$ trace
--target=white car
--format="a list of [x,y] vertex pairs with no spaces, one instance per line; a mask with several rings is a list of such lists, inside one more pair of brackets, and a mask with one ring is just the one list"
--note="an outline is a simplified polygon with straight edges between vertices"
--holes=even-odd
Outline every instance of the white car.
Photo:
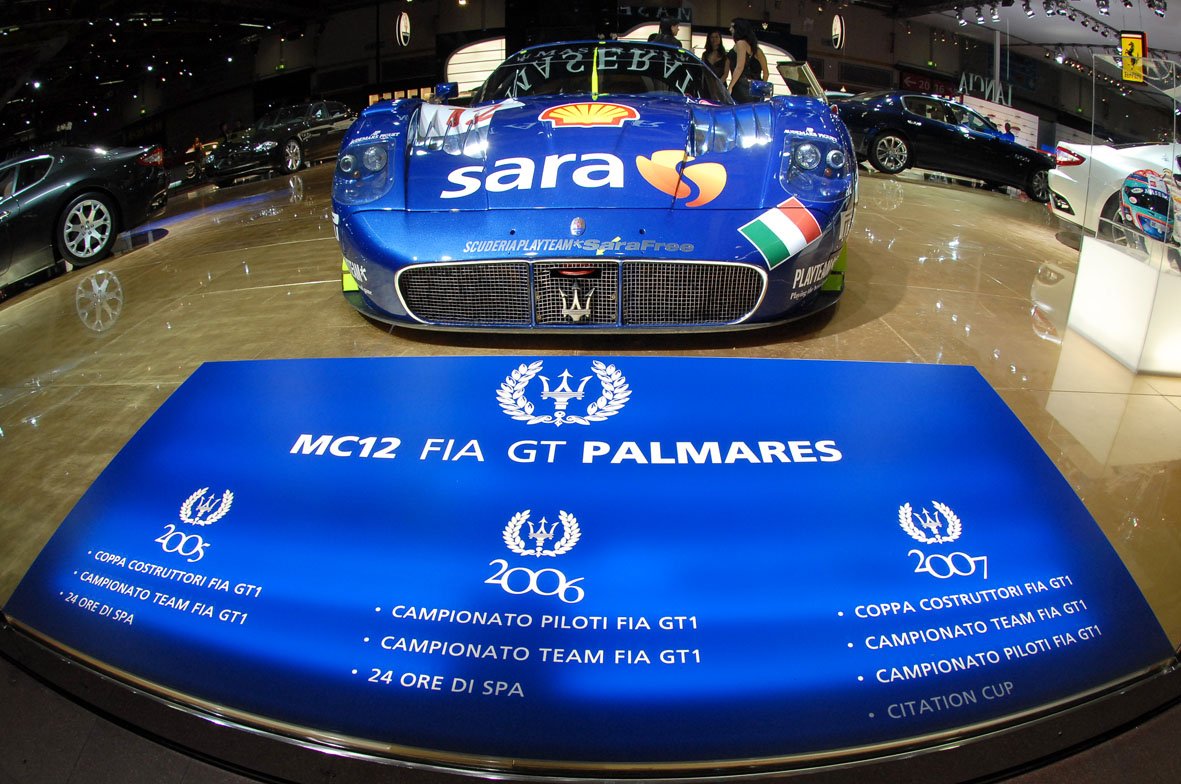
[[1132,172],[1145,169],[1176,174],[1181,167],[1181,145],[1156,144],[1088,145],[1060,142],[1056,151],[1056,168],[1049,171],[1050,205],[1052,213],[1066,225],[1081,229],[1092,236],[1100,231],[1100,218],[1119,223],[1120,194],[1125,178]]

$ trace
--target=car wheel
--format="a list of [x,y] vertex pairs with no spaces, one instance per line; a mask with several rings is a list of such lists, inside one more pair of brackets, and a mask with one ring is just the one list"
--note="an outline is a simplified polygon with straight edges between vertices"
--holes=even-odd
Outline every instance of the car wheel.
[[887,132],[877,137],[871,145],[869,157],[870,163],[881,172],[889,174],[896,174],[906,168],[910,163],[910,150],[909,143],[901,136],[895,133]]
[[108,255],[118,233],[114,207],[110,197],[93,192],[80,195],[69,203],[59,219],[55,239],[58,250],[65,260],[77,267],[97,262]]
[[1099,238],[1123,245],[1127,245],[1128,234],[1121,229],[1127,224],[1123,218],[1120,208],[1121,204],[1121,194],[1118,190],[1107,201],[1101,211],[1096,233]]
[[1048,170],[1040,169],[1031,173],[1028,184],[1025,190],[1028,196],[1033,200],[1040,203],[1047,203],[1050,199],[1050,194],[1048,182]]
[[285,143],[283,151],[283,172],[290,174],[299,170],[303,163],[303,152],[300,142],[295,138],[291,138]]

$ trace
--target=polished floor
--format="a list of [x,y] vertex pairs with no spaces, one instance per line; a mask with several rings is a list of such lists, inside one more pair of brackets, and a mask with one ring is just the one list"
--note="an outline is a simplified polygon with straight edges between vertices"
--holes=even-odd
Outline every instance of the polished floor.
[[[866,173],[849,248],[846,294],[834,311],[804,322],[766,330],[687,336],[570,336],[433,334],[382,328],[356,314],[340,296],[338,246],[333,237],[328,191],[331,169],[321,165],[297,176],[174,195],[164,216],[137,231],[125,252],[99,266],[75,270],[0,303],[0,607],[65,515],[120,448],[201,362],[258,358],[581,353],[832,359],[969,365],[977,368],[1024,424],[1080,495],[1139,585],[1175,647],[1181,638],[1181,378],[1133,374],[1065,325],[1079,252],[1060,239],[1047,209],[1014,194],[979,190],[912,175],[897,179]],[[112,779],[76,772],[61,777],[24,774],[61,760],[45,747],[42,766],[16,767],[0,739],[0,781],[158,781],[149,774]],[[1174,757],[1154,767],[1161,781],[1177,781],[1178,750],[1164,744]],[[169,781],[230,781],[231,775],[177,773]],[[24,691],[20,673],[6,666],[8,695]],[[1115,757],[1100,755],[1100,767],[1108,769]]]

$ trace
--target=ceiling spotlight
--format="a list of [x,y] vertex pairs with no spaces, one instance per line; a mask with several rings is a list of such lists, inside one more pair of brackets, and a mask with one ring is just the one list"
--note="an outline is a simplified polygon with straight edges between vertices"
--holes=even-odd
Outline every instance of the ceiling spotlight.
[[1110,8],[1109,4],[1110,0],[1096,0],[1096,4],[1098,12],[1102,15],[1110,15]]
[[1058,47],[1055,53],[1054,57],[1055,61],[1059,64],[1063,64],[1065,61],[1065,55],[1064,51],[1062,47]]
[[1167,4],[1167,0],[1149,0],[1148,4],[1151,10],[1158,16],[1163,18],[1166,14]]
[[1031,9],[1030,0],[1023,0],[1023,9],[1025,14],[1027,18],[1031,18],[1035,16],[1035,12]]
[[1000,17],[997,5],[992,3],[991,8],[991,22],[1000,22]]
[[1133,8],[1133,0],[1122,0],[1125,9],[1129,9]]
[[965,26],[967,23],[962,14],[962,9],[958,8],[956,10],[956,20],[958,26]]
[[984,24],[985,20],[985,17],[980,6],[976,6],[976,20],[977,24]]
[[1053,0],[1043,0],[1043,7],[1044,11],[1047,16],[1052,16],[1056,14],[1056,9]]

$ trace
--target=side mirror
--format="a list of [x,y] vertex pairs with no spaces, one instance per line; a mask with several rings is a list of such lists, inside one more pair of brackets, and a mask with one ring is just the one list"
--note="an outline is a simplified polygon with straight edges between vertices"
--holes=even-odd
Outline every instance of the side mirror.
[[774,86],[771,82],[751,79],[750,84],[750,91],[752,97],[760,101],[768,100],[774,96]]
[[435,101],[441,103],[445,102],[458,96],[458,84],[454,82],[436,84],[435,91]]

